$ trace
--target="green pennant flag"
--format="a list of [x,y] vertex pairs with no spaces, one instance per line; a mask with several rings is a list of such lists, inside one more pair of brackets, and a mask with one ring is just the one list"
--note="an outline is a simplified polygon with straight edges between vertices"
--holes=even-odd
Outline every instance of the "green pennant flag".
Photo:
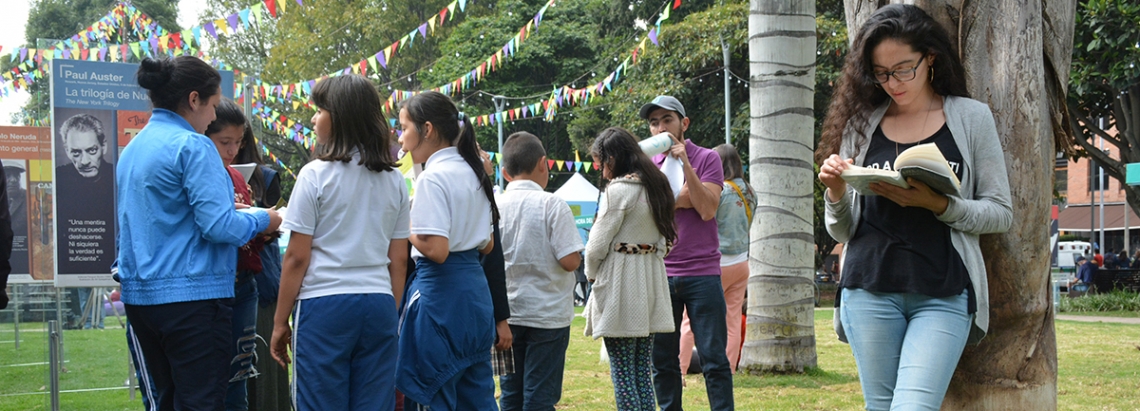
[[130,43],[130,47],[136,59],[140,59],[139,43],[135,42],[137,43]]

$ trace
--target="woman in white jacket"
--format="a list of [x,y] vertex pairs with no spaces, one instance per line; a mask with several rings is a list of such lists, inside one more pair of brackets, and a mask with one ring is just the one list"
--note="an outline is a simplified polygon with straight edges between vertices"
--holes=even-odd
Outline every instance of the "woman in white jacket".
[[592,156],[602,167],[603,179],[608,180],[599,207],[599,213],[587,242],[585,275],[593,284],[592,293],[585,310],[587,323],[585,333],[595,338],[603,337],[609,354],[617,409],[623,411],[657,409],[651,376],[653,333],[669,333],[674,331],[671,300],[663,259],[676,236],[673,213],[675,201],[667,179],[643,152],[632,134],[622,128],[612,127],[600,133],[592,148]]
[[[962,66],[943,28],[917,6],[891,5],[878,9],[857,33],[828,113],[817,154],[821,167],[819,178],[826,186],[826,220],[828,232],[838,241],[845,243],[837,326],[841,339],[849,342],[854,353],[868,410],[938,410],[965,345],[982,339],[988,326],[988,291],[985,268],[978,241],[978,235],[1007,231],[1012,221],[1009,188],[1003,153],[991,112],[984,104],[968,98]],[[882,183],[870,185],[876,195],[860,196],[846,184],[841,174],[850,164],[890,170],[899,153],[916,144],[934,143],[962,183],[958,193],[941,193],[916,180],[908,179],[909,190]]]

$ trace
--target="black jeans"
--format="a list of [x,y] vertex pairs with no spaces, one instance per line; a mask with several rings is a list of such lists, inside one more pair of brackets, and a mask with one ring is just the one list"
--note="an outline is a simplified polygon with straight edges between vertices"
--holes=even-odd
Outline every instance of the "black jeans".
[[124,306],[134,334],[130,336],[143,354],[144,362],[140,367],[142,374],[141,383],[153,381],[154,387],[147,387],[150,403],[157,406],[157,410],[193,410],[214,411],[223,409],[229,373],[229,364],[233,356],[231,337],[232,308],[228,305],[229,299],[215,299],[148,306],[128,305]]

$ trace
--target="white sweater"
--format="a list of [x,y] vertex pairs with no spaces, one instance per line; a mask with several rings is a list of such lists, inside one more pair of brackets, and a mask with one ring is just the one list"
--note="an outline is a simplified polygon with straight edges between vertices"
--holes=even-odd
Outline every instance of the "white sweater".
[[[618,178],[609,183],[599,205],[599,211],[586,246],[585,274],[590,279],[595,280],[590,298],[585,309],[586,323],[585,334],[594,338],[605,337],[645,337],[653,333],[668,333],[674,331],[671,302],[663,258],[666,252],[666,240],[656,227],[643,185],[637,178]],[[613,251],[617,243],[654,244],[658,252],[650,254],[626,254]]]

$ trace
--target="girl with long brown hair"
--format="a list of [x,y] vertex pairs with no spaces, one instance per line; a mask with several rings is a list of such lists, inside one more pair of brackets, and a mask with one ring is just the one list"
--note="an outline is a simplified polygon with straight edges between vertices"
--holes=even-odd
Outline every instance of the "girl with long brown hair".
[[601,165],[603,178],[607,181],[595,221],[586,246],[585,275],[594,285],[585,309],[586,334],[594,338],[603,338],[609,355],[617,409],[623,411],[656,409],[652,372],[653,334],[674,332],[672,305],[664,262],[664,258],[676,236],[674,217],[675,200],[667,178],[641,149],[633,135],[624,129],[611,127],[599,134],[592,147],[593,160]]

